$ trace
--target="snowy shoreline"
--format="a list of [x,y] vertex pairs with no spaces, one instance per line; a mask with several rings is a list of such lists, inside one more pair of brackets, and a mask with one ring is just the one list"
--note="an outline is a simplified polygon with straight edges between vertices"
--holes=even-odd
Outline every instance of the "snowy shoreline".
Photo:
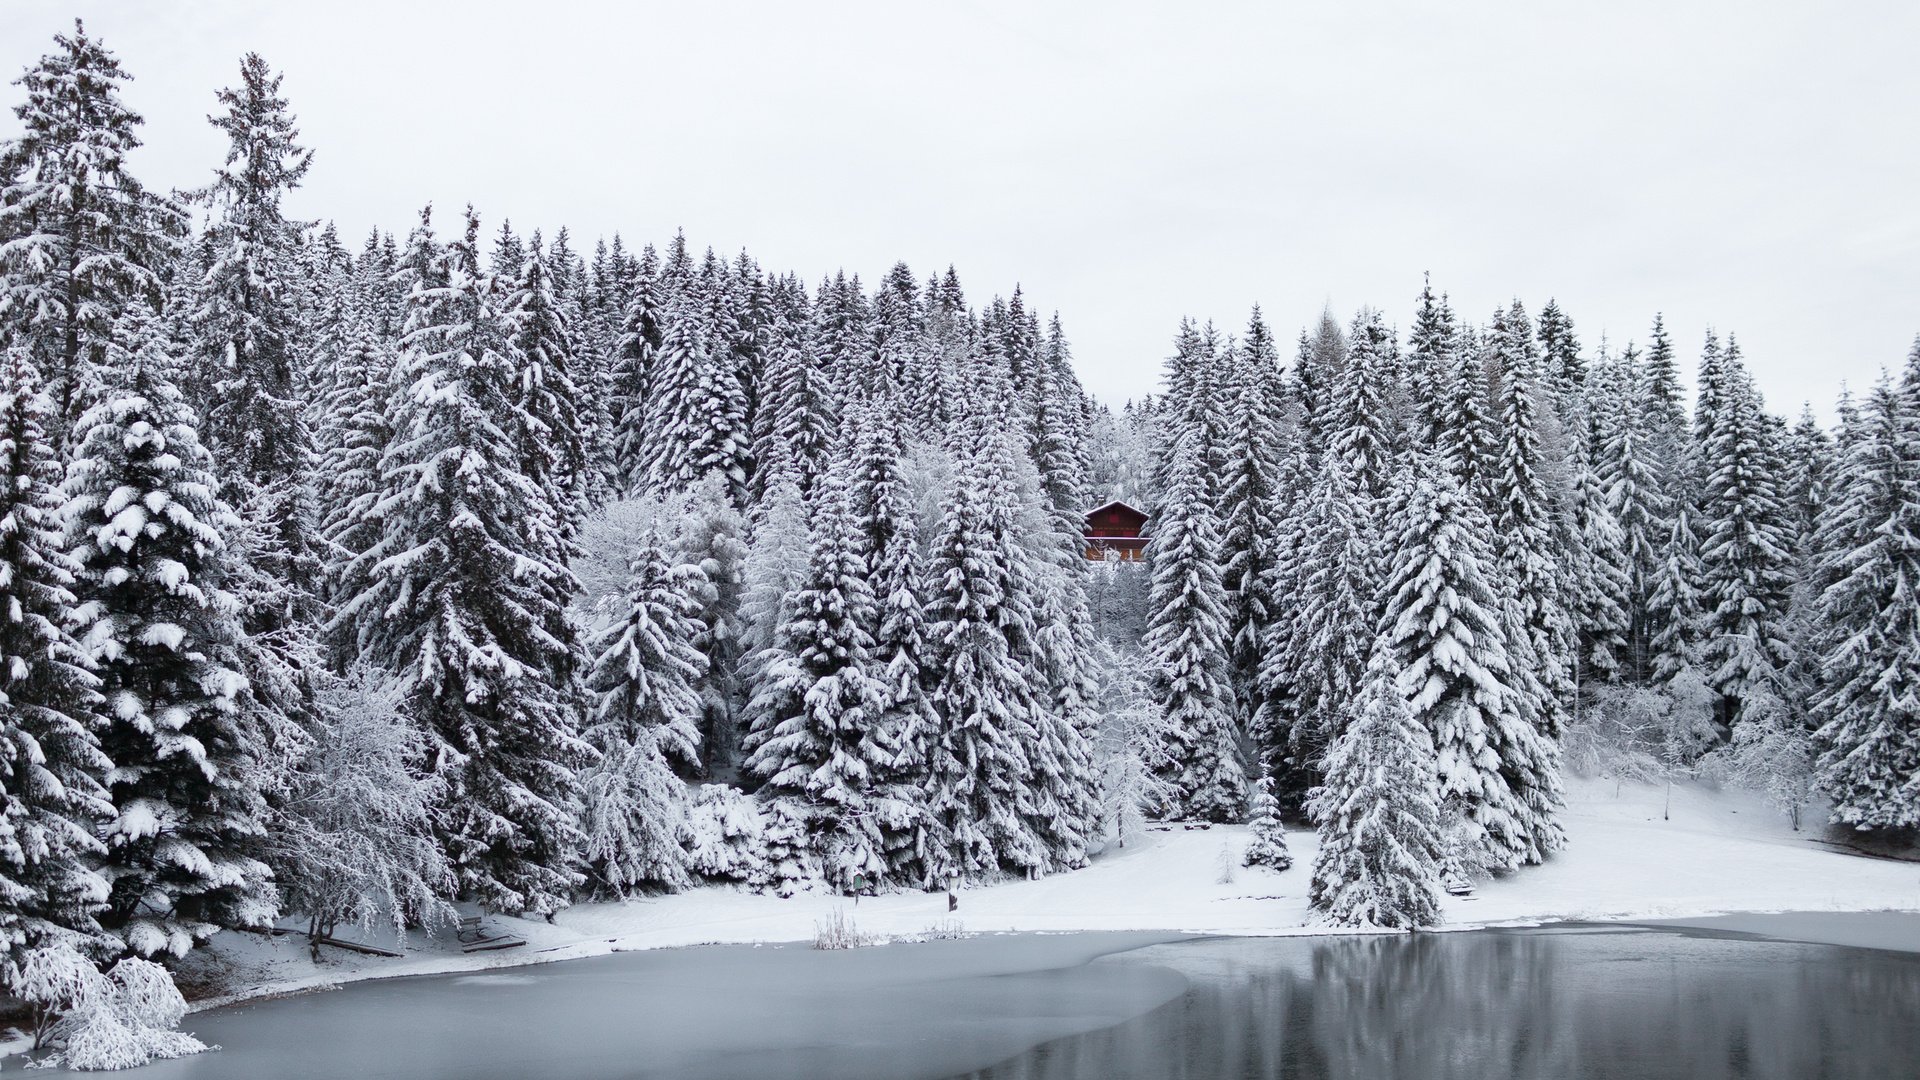
[[[1225,936],[1321,936],[1357,932],[1309,924],[1305,892],[1315,841],[1310,831],[1288,833],[1295,867],[1280,873],[1237,865],[1248,834],[1242,825],[1188,831],[1176,826],[1071,873],[962,890],[958,910],[948,915],[944,893],[898,893],[854,900],[812,892],[785,899],[717,886],[621,903],[584,903],[561,913],[553,924],[505,917],[488,921],[527,938],[527,948],[469,955],[457,952],[449,936],[409,935],[401,960],[326,952],[326,963],[312,964],[303,938],[222,934],[194,974],[206,986],[217,968],[227,988],[198,998],[195,1011],[377,979],[494,970],[641,950],[716,945],[787,945],[810,942],[818,922],[842,911],[863,933],[909,941],[957,921],[968,935],[1126,931]],[[1482,884],[1471,897],[1447,899],[1443,932],[1573,923],[1714,926],[1701,920],[1757,913],[1920,912],[1920,865],[1841,853],[1820,842],[1817,831],[1793,832],[1782,817],[1748,794],[1680,784],[1668,795],[1660,787],[1574,779],[1568,789],[1569,849],[1545,865]],[[1901,944],[1877,947],[1920,948],[1919,913]],[[1869,945],[1856,934],[1832,944]],[[1221,881],[1221,863],[1232,864],[1231,881]]]

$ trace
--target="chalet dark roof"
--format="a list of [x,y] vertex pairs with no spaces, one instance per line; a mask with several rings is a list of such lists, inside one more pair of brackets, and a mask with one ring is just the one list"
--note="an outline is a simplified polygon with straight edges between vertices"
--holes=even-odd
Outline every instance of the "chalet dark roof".
[[1122,501],[1115,500],[1088,511],[1085,516],[1091,518],[1112,510],[1120,510],[1137,517],[1141,523],[1149,519],[1149,515],[1142,511]]

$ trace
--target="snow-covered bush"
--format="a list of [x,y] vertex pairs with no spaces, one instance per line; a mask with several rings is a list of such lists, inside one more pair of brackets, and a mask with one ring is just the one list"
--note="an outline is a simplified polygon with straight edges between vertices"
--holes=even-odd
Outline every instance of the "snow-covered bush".
[[1814,756],[1811,734],[1779,698],[1765,692],[1752,695],[1744,702],[1729,743],[1704,756],[1699,766],[1704,776],[1762,792],[1774,807],[1787,814],[1796,832],[1801,826],[1802,811],[1813,798]]
[[600,890],[618,898],[649,890],[675,891],[690,885],[683,842],[687,833],[681,797],[685,786],[674,776],[657,744],[654,729],[643,728],[635,732],[631,743],[613,741],[599,747],[601,759],[581,776],[582,829],[586,836],[584,857]]
[[130,1068],[156,1060],[190,1055],[213,1049],[190,1035],[175,1030],[188,1008],[165,967],[140,958],[123,959],[104,975],[91,962],[63,946],[30,950],[21,957],[14,991],[33,1006],[37,1018],[36,1048],[54,1044],[58,1051],[33,1063],[35,1067],[63,1066],[77,1070],[106,1070]]
[[440,781],[417,775],[411,766],[424,752],[425,735],[402,713],[404,690],[397,679],[361,665],[342,677],[327,680],[315,694],[309,749],[292,774],[273,834],[275,857],[288,910],[305,914],[315,943],[343,924],[370,928],[378,920],[390,920],[396,930],[409,925],[436,925],[451,920],[452,910],[443,898],[452,886],[452,872],[433,831],[432,816]]
[[1563,734],[1563,760],[1567,766],[1580,775],[1644,782],[1667,781],[1691,768],[1719,739],[1712,716],[1713,694],[1690,668],[1667,683],[1650,685],[1601,684],[1591,689],[1581,707],[1570,717]]
[[1121,847],[1144,834],[1150,813],[1168,802],[1172,786],[1163,779],[1167,764],[1166,713],[1151,701],[1138,657],[1124,657],[1106,641],[1096,642],[1094,663],[1099,683],[1101,717],[1093,751],[1100,781],[1100,838]]
[[765,824],[758,801],[727,785],[704,785],[694,790],[686,809],[686,845],[687,867],[694,875],[710,881],[757,884],[766,880]]

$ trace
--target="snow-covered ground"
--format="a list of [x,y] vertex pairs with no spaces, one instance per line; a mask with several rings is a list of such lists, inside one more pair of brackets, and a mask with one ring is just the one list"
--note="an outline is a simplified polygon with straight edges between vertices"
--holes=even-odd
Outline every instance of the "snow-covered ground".
[[[356,979],[501,967],[631,950],[719,943],[786,942],[812,939],[817,925],[839,908],[863,933],[908,937],[956,920],[969,932],[1061,932],[1091,930],[1159,930],[1251,935],[1324,933],[1308,923],[1306,892],[1315,845],[1311,831],[1289,834],[1294,867],[1281,873],[1238,866],[1247,837],[1244,827],[1175,828],[1093,860],[1083,871],[962,891],[951,915],[944,894],[908,893],[860,899],[805,894],[787,899],[716,887],[625,903],[581,904],[559,915],[555,924],[496,918],[489,922],[527,937],[527,948],[464,956],[447,941],[414,937],[403,959],[382,959],[326,950],[326,962],[314,966],[301,939],[224,934],[208,959],[228,969],[218,1001],[317,987]],[[1482,885],[1472,897],[1447,899],[1449,928],[1557,921],[1674,919],[1738,912],[1920,910],[1920,865],[1844,854],[1820,842],[1812,832],[1793,833],[1783,816],[1748,795],[1681,784],[1672,790],[1670,819],[1663,819],[1663,788],[1572,779],[1565,821],[1570,847],[1548,864]]]

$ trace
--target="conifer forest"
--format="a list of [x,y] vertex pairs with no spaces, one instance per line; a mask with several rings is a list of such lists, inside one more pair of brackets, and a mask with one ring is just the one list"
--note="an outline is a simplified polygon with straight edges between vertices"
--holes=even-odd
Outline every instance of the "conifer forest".
[[[1576,853],[1564,818],[1570,776],[1701,777],[1761,794],[1794,830],[1816,806],[1831,835],[1906,844],[1920,827],[1920,340],[1879,379],[1789,416],[1761,395],[1733,326],[1679,341],[1652,310],[1631,340],[1578,326],[1578,296],[1528,295],[1474,312],[1408,265],[1405,292],[1295,328],[1252,312],[1202,312],[1165,330],[1160,392],[1119,403],[1083,390],[1065,313],[1010,281],[963,281],[964,267],[777,267],[689,236],[591,236],[521,226],[512,207],[432,206],[359,237],[283,208],[328,149],[308,145],[275,65],[249,52],[207,104],[226,149],[198,190],[158,191],[131,171],[144,122],[122,99],[130,62],[76,22],[7,91],[20,134],[0,144],[0,973],[10,998],[90,1020],[67,1036],[68,1060],[130,1064],[179,1052],[172,972],[224,932],[287,932],[313,950],[365,927],[446,932],[468,914],[550,921],[571,907],[721,886],[771,897],[932,894],[1073,874],[1155,830],[1248,825],[1243,867],[1279,871],[1324,926],[1406,929],[1440,926],[1444,902]],[[1089,549],[1087,513],[1117,501],[1146,515],[1144,559]]]

